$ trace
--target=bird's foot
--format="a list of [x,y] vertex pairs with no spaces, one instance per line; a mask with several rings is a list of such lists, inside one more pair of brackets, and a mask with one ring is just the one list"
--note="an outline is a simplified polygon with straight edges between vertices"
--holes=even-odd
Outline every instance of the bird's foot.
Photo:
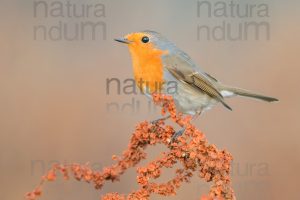
[[154,124],[155,124],[162,120],[163,121],[164,121],[170,118],[170,115],[168,115],[168,116],[154,120],[149,123]]
[[182,128],[182,129],[174,133],[172,137],[171,138],[171,142],[170,140],[171,144],[173,142],[180,136],[184,133],[186,128]]

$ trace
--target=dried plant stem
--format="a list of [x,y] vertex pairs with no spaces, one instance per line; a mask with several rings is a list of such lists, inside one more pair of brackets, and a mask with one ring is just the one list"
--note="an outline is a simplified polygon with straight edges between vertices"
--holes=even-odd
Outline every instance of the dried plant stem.
[[[202,200],[223,199],[230,200],[235,199],[234,193],[230,183],[230,164],[232,160],[232,156],[225,150],[219,151],[215,145],[209,144],[203,133],[196,129],[190,122],[191,117],[184,117],[180,114],[176,113],[175,105],[171,97],[157,94],[153,96],[154,102],[162,106],[162,115],[170,114],[172,120],[181,126],[185,127],[185,133],[174,142],[170,142],[170,139],[175,132],[173,127],[165,124],[163,120],[153,123],[143,122],[138,124],[130,140],[128,147],[120,157],[114,156],[115,164],[100,171],[93,171],[88,164],[84,165],[77,164],[63,165],[54,165],[50,171],[43,177],[39,185],[33,191],[26,194],[27,200],[35,200],[42,195],[42,187],[46,182],[56,180],[57,173],[60,172],[66,180],[71,176],[80,181],[84,181],[93,184],[96,189],[101,189],[106,181],[118,181],[120,177],[128,168],[135,167],[142,160],[146,159],[146,155],[145,151],[146,147],[157,144],[162,144],[168,147],[168,151],[162,153],[160,157],[152,161],[145,166],[137,168],[137,182],[140,188],[129,194],[108,193],[100,198],[103,200],[131,200],[142,199],[146,200],[150,198],[151,194],[159,194],[165,196],[175,195],[178,188],[184,183],[188,183],[193,175],[196,174],[201,178],[207,182],[213,182],[208,194],[201,197]],[[182,164],[181,168],[176,170],[174,177],[165,183],[155,183],[154,180],[161,176],[162,168],[172,168],[178,162]]]

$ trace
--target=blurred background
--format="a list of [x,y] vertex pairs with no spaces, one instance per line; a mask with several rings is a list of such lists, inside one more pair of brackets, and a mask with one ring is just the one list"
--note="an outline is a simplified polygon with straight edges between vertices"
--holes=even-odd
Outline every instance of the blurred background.
[[[35,1],[31,0],[1,0],[0,7],[0,199],[7,200],[22,199],[25,193],[32,190],[53,163],[90,163],[94,169],[100,169],[113,163],[110,157],[114,154],[120,155],[126,147],[136,124],[141,121],[156,119],[159,115],[159,111],[148,107],[148,101],[144,96],[124,93],[125,79],[132,79],[131,62],[127,47],[112,40],[131,32],[147,29],[158,31],[167,37],[190,55],[203,69],[223,82],[279,98],[280,102],[272,104],[241,98],[235,98],[227,101],[234,111],[230,112],[219,105],[200,117],[194,124],[205,133],[210,143],[216,144],[218,148],[230,151],[234,158],[232,173],[233,183],[237,199],[300,199],[298,190],[300,160],[299,111],[300,111],[299,56],[300,48],[299,1],[273,1],[269,0],[255,1],[212,1],[200,4],[204,1],[191,0],[187,1],[173,0],[158,1],[134,0],[84,0]],[[101,191],[95,191],[91,185],[74,181],[57,181],[46,185],[42,199],[96,199],[108,192],[128,193],[137,189],[135,170],[131,169],[123,175],[120,182],[106,184]],[[169,197],[164,199],[196,199],[209,190],[209,185],[195,176],[190,184],[185,184],[178,192],[177,196]],[[157,156],[165,147],[157,146],[148,149],[149,161]],[[117,81],[109,86],[106,81],[116,77]],[[160,180],[167,180],[171,173],[167,173]],[[162,199],[162,197],[154,195],[150,199]],[[252,26],[260,24],[255,31]],[[95,30],[89,25],[95,25]]]

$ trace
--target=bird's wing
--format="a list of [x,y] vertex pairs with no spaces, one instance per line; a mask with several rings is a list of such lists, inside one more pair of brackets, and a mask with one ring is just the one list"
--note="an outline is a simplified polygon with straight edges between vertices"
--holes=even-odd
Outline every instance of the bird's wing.
[[207,73],[204,74],[212,80],[216,82],[220,82],[218,80],[211,75]]
[[227,108],[230,110],[232,110],[225,102],[223,97],[214,83],[217,83],[216,79],[199,70],[196,70],[196,67],[190,58],[185,54],[178,54],[174,55],[166,55],[164,58],[165,67],[176,79],[193,88],[195,88],[208,95],[212,98],[215,99],[220,102]]

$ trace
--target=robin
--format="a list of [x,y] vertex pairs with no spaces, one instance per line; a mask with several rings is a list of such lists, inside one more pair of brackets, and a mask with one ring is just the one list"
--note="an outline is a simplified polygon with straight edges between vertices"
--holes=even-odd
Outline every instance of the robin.
[[[205,72],[199,67],[194,62],[185,52],[181,50],[173,43],[159,33],[152,31],[143,31],[128,34],[121,39],[114,39],[117,41],[125,44],[128,46],[132,60],[134,76],[137,85],[143,93],[150,97],[152,93],[157,92],[172,96],[175,102],[176,107],[179,112],[195,116],[198,116],[205,111],[211,108],[218,103],[221,103],[227,109],[232,110],[230,106],[225,102],[225,98],[236,96],[242,96],[262,100],[268,102],[278,101],[278,99],[251,92],[247,90],[235,87],[225,85],[212,76]],[[176,83],[176,91],[172,90],[170,91],[166,86],[169,82]],[[177,136],[184,132],[180,131]]]

